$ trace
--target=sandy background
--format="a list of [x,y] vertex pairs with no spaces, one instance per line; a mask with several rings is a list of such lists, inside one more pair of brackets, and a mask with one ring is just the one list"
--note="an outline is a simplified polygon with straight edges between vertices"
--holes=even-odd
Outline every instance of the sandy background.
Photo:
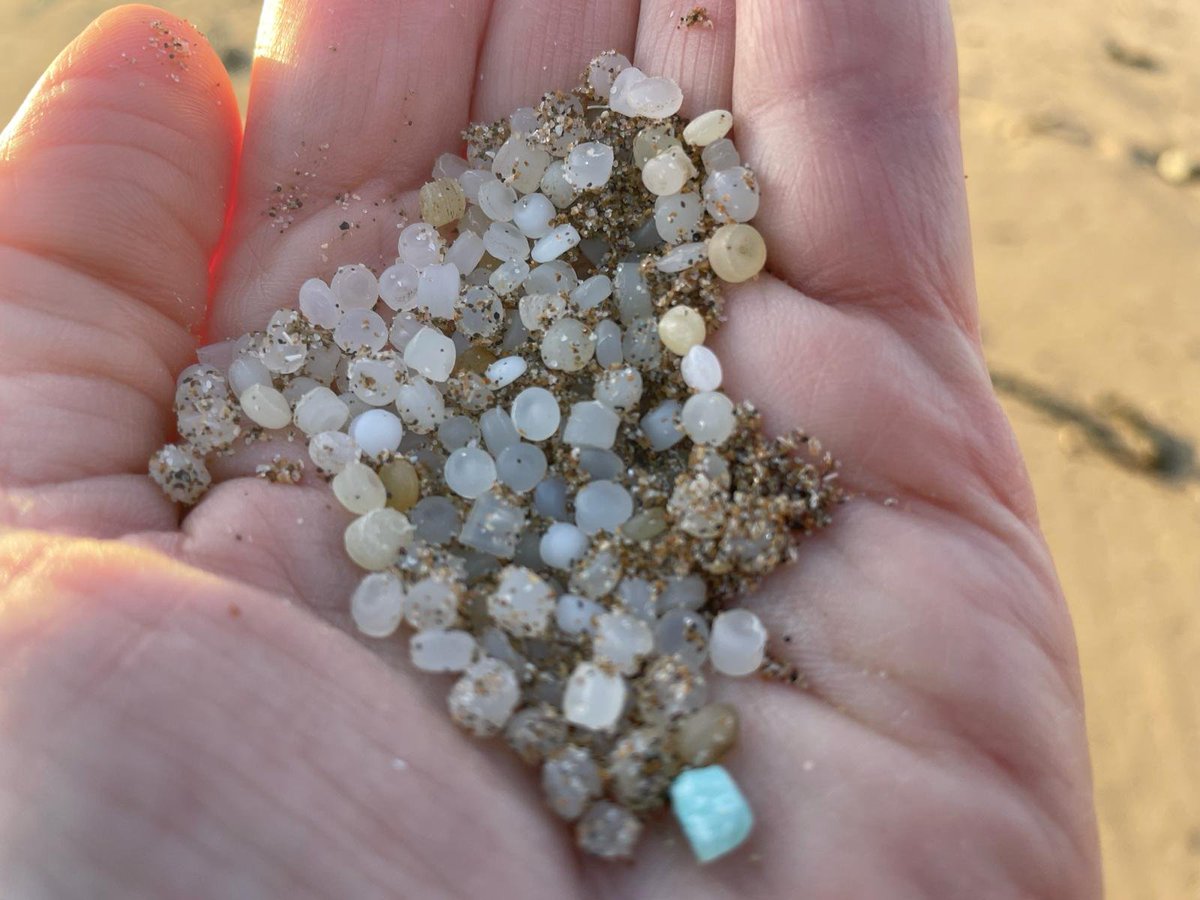
[[[999,387],[1031,469],[1044,523],[1078,627],[1109,896],[1118,900],[1177,900],[1200,897],[1200,473],[1192,457],[1192,443],[1200,440],[1200,167],[1188,183],[1188,153],[1200,163],[1200,3],[1188,0],[954,0],[960,51],[963,127],[985,340]],[[101,0],[0,0],[0,121],[6,120],[55,53],[107,4]],[[232,70],[243,104],[258,10],[255,0],[184,0],[169,5],[204,29]]]

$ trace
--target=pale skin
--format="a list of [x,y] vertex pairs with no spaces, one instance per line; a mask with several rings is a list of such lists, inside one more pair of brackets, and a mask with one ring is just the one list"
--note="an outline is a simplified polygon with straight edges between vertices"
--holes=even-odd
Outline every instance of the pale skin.
[[[749,0],[707,3],[714,27],[676,28],[680,4],[659,0],[368,0],[282,1],[265,12],[244,135],[228,76],[203,37],[166,12],[131,6],[108,13],[64,51],[3,135],[0,151],[0,807],[0,897],[539,897],[1088,898],[1099,895],[1098,856],[1074,637],[1021,459],[990,387],[980,344],[958,130],[952,28],[941,0]],[[772,650],[802,672],[804,689],[749,680],[721,688],[743,711],[742,741],[728,761],[758,815],[753,840],[727,860],[697,868],[668,817],[649,828],[632,865],[581,859],[566,828],[541,806],[534,776],[501,748],[464,737],[444,714],[445,682],[406,669],[400,643],[359,641],[349,632],[345,600],[357,576],[338,545],[346,519],[320,482],[285,487],[247,476],[259,458],[244,454],[215,468],[218,486],[191,511],[169,504],[144,474],[148,455],[169,436],[174,374],[194,359],[195,345],[262,327],[271,310],[293,304],[299,282],[351,260],[386,265],[400,221],[438,153],[455,150],[467,121],[497,118],[552,87],[569,85],[594,53],[613,47],[684,87],[686,114],[731,108],[740,150],[761,177],[769,272],[730,294],[729,322],[716,339],[731,394],[757,402],[771,431],[801,425],[841,458],[851,496],[828,531],[803,542],[799,559],[748,600],[775,634]],[[287,229],[266,213],[290,195],[303,199]]]

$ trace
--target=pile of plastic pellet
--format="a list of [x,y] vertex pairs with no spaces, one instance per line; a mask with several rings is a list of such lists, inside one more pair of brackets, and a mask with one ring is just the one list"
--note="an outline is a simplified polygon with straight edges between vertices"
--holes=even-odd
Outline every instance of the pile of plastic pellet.
[[729,138],[734,116],[716,109],[685,124],[678,116],[683,94],[671,80],[647,76],[612,51],[592,61],[581,87],[466,132],[466,158],[443,154],[420,194],[421,219],[400,230],[396,263],[378,274],[358,264],[300,286],[297,309],[276,311],[263,330],[238,339],[227,369],[198,364],[181,373],[176,398],[179,440],[151,458],[150,473],[172,499],[194,504],[211,483],[204,459],[271,432],[305,436],[309,459],[353,518],[344,531],[345,552],[366,574],[347,602],[356,628],[373,640],[407,640],[414,666],[429,673],[450,673],[448,712],[468,733],[503,739],[541,774],[547,805],[575,826],[579,846],[600,857],[628,857],[649,815],[670,800],[700,859],[715,858],[743,841],[753,819],[731,776],[717,764],[736,741],[739,717],[730,705],[710,701],[710,678],[781,671],[766,655],[768,633],[756,614],[734,605],[765,575],[790,558],[797,538],[826,524],[837,497],[833,462],[804,436],[764,437],[755,411],[722,393],[722,364],[704,342],[723,317],[722,283],[750,280],[765,266],[765,242],[749,223],[759,206],[759,185]]

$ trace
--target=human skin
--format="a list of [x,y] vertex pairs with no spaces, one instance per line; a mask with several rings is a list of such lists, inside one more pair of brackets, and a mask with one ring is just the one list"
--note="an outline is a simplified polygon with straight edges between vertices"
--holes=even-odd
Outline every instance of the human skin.
[[[61,54],[0,138],[0,890],[4,898],[550,897],[1091,898],[1100,895],[1098,855],[1074,634],[1014,438],[991,390],[980,344],[958,130],[954,50],[948,10],[940,0],[747,0],[706,4],[714,26],[680,29],[670,0],[326,0],[282,1],[265,11],[244,134],[226,71],[192,26],[146,6],[108,12]],[[737,144],[763,184],[759,226],[769,245],[768,272],[730,292],[728,323],[714,339],[732,396],[754,400],[771,431],[801,425],[839,457],[849,498],[828,530],[801,542],[800,556],[747,601],[769,625],[775,654],[799,668],[803,688],[744,679],[721,688],[742,711],[741,743],[727,761],[757,814],[749,845],[714,865],[697,867],[670,822],[650,826],[631,865],[586,860],[540,801],[535,777],[499,747],[464,737],[445,715],[446,681],[410,670],[397,643],[355,639],[345,605],[356,575],[339,545],[347,517],[320,482],[284,487],[255,478],[249,453],[222,462],[213,491],[190,511],[171,505],[145,475],[147,456],[170,435],[174,375],[194,359],[195,345],[260,328],[272,309],[293,305],[299,283],[347,262],[389,263],[399,222],[438,153],[455,150],[467,121],[495,119],[552,87],[569,85],[594,53],[612,46],[684,87],[686,116],[719,106],[734,110]],[[286,229],[266,211],[303,194]]]

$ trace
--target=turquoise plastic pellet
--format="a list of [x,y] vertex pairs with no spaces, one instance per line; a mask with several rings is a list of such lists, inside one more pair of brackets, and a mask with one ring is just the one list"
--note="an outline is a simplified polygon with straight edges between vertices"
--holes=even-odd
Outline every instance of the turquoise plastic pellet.
[[745,798],[729,773],[720,764],[708,767],[686,770],[675,779],[670,788],[673,811],[690,843],[696,857],[702,863],[710,862],[738,847],[750,833],[753,823],[753,815]]

